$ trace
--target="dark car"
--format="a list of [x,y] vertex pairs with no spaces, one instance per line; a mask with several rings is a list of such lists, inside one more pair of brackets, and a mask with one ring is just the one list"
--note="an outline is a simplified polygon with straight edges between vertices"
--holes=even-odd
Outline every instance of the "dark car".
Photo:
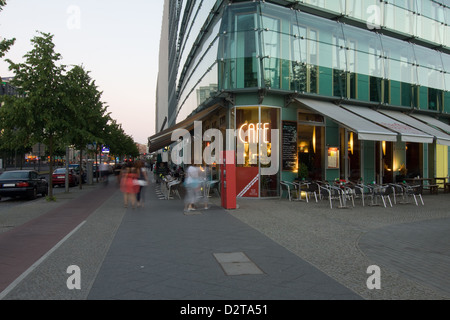
[[[78,164],[69,164],[69,169],[73,169],[78,177],[80,176],[80,165]],[[81,175],[81,181],[84,183],[86,183],[87,179],[87,176],[85,168],[82,168]]]
[[[52,177],[52,185],[55,186],[65,186],[65,182],[66,168],[58,168],[53,172]],[[68,174],[68,176],[69,186],[73,186],[78,185],[79,180],[78,177],[77,173],[73,169],[69,169]]]
[[35,199],[39,193],[45,197],[48,193],[48,183],[44,178],[39,176],[38,172],[33,170],[18,170],[16,171],[6,171],[0,175],[0,197],[26,197],[31,199]]

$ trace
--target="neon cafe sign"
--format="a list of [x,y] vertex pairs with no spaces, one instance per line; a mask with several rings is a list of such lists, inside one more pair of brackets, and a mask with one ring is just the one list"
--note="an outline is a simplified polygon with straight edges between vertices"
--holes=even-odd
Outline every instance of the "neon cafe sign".
[[[245,123],[239,128],[238,135],[241,142],[245,144],[248,143],[259,143],[259,137],[262,137],[264,143],[268,144],[269,142],[268,138],[268,134],[270,127],[270,123],[259,123],[255,124],[251,123]],[[246,141],[245,137],[248,137],[248,140]]]

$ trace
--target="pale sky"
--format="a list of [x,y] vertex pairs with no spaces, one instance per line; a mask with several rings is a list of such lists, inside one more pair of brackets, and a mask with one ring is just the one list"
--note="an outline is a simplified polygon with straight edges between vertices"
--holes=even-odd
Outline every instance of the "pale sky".
[[40,31],[54,35],[55,51],[62,55],[61,63],[65,65],[83,65],[103,93],[102,99],[107,105],[112,118],[121,124],[126,134],[131,135],[137,143],[147,144],[147,138],[154,134],[156,85],[158,66],[159,43],[164,0],[132,0],[128,1],[106,0],[6,0],[7,4],[0,13],[0,38],[16,38],[16,42],[9,52],[0,62],[0,75],[4,77],[13,76],[8,69],[9,65],[4,61],[5,57],[15,62],[22,62],[24,55],[32,49],[30,40]]

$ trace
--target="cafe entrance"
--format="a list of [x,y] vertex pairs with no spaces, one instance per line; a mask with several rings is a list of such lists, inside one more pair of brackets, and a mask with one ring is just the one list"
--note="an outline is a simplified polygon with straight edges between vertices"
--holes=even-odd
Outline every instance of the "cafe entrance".
[[279,140],[273,141],[277,135],[273,135],[273,131],[280,129],[280,108],[275,107],[257,106],[248,106],[246,107],[235,107],[232,111],[231,116],[235,126],[236,134],[236,185],[237,197],[262,198],[279,197],[280,193],[280,169],[272,170],[279,162]]

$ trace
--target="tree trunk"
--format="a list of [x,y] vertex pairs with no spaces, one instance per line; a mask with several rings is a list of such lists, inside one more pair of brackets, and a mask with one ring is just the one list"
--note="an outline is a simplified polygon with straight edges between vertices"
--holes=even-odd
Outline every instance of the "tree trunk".
[[83,149],[80,149],[80,160],[79,164],[80,168],[79,173],[79,188],[81,191],[82,187],[82,177],[83,173],[82,175],[83,170],[82,165]]
[[49,153],[50,157],[49,168],[49,183],[48,181],[49,190],[48,195],[51,200],[53,197],[53,185],[52,181],[53,165],[53,137],[50,137],[49,140]]

